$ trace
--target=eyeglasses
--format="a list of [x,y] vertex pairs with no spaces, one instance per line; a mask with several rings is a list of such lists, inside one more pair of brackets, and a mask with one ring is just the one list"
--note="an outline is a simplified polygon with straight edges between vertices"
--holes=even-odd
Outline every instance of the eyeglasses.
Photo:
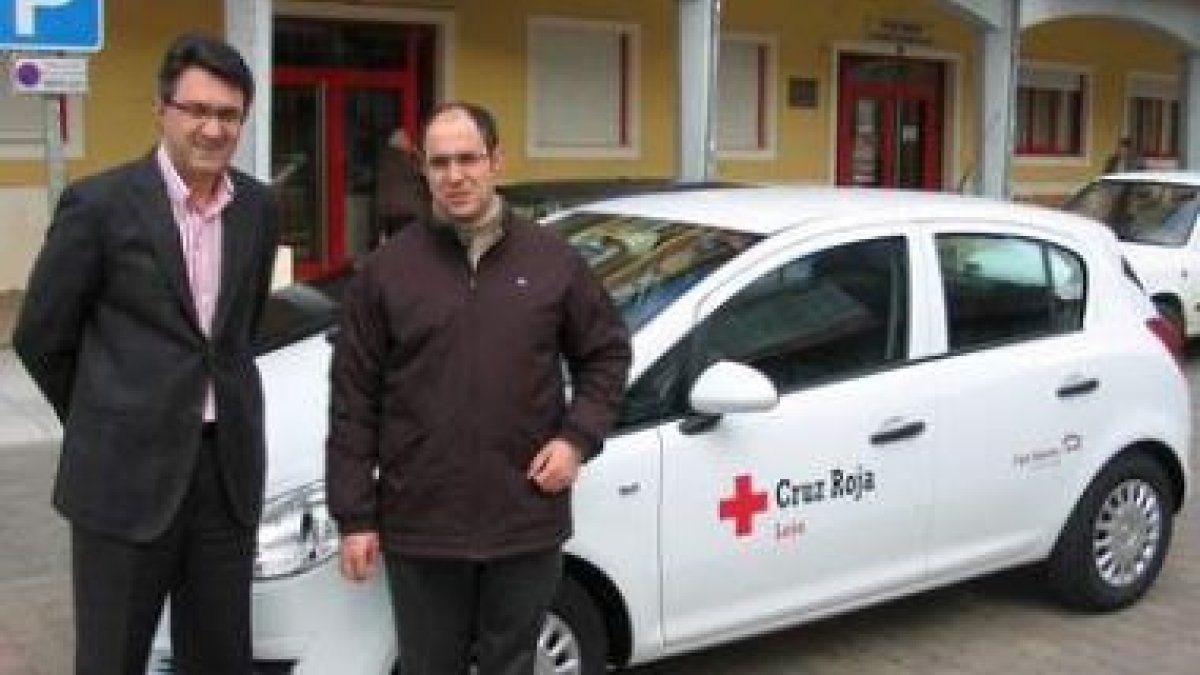
[[490,158],[490,153],[464,151],[464,152],[430,155],[426,157],[425,162],[430,171],[443,172],[449,170],[452,164],[456,164],[464,169],[474,169]]
[[215,120],[225,127],[237,127],[243,122],[245,112],[238,106],[219,106],[197,101],[177,101],[167,99],[164,104],[181,112],[195,121],[202,122],[209,120]]

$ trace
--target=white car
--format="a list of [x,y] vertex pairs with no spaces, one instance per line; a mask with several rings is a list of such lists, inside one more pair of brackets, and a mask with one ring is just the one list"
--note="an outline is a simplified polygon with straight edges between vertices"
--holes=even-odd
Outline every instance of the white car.
[[[603,279],[635,333],[632,383],[619,424],[602,455],[586,466],[573,496],[577,535],[568,543],[565,576],[539,642],[539,673],[600,673],[823,617],[994,571],[1040,561],[1048,586],[1072,606],[1111,611],[1138,600],[1158,576],[1188,487],[1189,402],[1174,335],[1123,266],[1113,234],[1088,219],[1044,209],[943,195],[807,188],[747,188],[670,193],[610,200],[566,212],[551,223],[580,249]],[[260,533],[254,600],[254,650],[263,672],[354,675],[389,673],[397,658],[389,603],[382,576],[363,586],[341,580],[336,572],[336,532],[323,503],[323,459],[334,291],[296,286],[277,297],[269,320],[276,340],[260,360],[268,400],[269,498]]]
[[1067,202],[1066,209],[1103,221],[1112,229],[1120,241],[1124,253],[1160,312],[1183,335],[1189,338],[1200,336],[1200,229],[1196,225],[1200,209],[1200,172],[1174,171],[1150,171],[1115,174],[1102,177],[1086,186]]

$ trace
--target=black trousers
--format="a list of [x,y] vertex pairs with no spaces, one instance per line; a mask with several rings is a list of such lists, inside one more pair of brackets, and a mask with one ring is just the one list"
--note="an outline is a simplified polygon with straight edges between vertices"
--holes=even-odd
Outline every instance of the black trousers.
[[218,471],[213,437],[205,435],[189,490],[175,519],[163,535],[149,543],[134,543],[72,527],[72,560],[76,639],[76,675],[144,675],[153,636],[166,596],[170,596],[172,651],[177,672],[187,675],[247,675],[251,674],[250,589],[256,532],[237,523],[231,515]]
[[385,556],[398,634],[401,675],[459,675],[467,673],[472,654],[480,675],[532,675],[535,671],[536,643],[548,608],[557,590],[562,568],[561,551],[554,550],[481,562],[407,557],[389,554]]

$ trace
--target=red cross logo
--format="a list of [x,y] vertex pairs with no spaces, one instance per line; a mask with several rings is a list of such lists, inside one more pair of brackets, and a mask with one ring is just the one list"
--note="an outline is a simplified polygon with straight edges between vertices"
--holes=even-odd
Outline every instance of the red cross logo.
[[719,503],[719,519],[724,520],[734,519],[735,527],[735,535],[739,537],[750,535],[752,531],[753,515],[767,510],[767,492],[753,492],[750,474],[743,474],[735,477],[734,484],[734,493],[732,497],[721,499]]

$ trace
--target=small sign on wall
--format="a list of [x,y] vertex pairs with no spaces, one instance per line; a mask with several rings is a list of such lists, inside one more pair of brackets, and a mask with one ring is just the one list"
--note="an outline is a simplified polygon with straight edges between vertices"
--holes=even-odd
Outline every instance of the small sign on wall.
[[864,28],[864,34],[867,39],[876,41],[892,43],[898,47],[911,46],[928,47],[934,44],[932,27],[930,23],[891,17],[867,19]]
[[13,59],[11,67],[11,79],[12,89],[15,93],[30,94],[82,94],[87,92],[87,57],[66,57],[52,58],[30,57]]
[[788,79],[787,94],[788,106],[792,108],[816,108],[818,104],[818,81],[814,78],[805,78],[793,77]]

